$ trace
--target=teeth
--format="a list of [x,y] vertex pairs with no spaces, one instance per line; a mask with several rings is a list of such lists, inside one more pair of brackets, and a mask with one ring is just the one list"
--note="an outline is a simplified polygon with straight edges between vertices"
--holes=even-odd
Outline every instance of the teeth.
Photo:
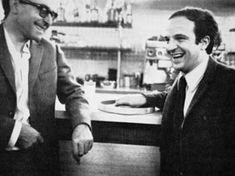
[[45,30],[45,27],[41,26],[39,27],[44,30]]
[[183,54],[181,53],[176,53],[178,54],[173,54],[172,57],[174,58],[178,58],[183,56]]
[[38,29],[43,30],[43,31],[46,30],[47,26],[46,28],[46,25],[41,25],[37,23],[34,24],[36,25]]
[[43,28],[41,26],[37,25],[37,29],[38,28],[42,30]]

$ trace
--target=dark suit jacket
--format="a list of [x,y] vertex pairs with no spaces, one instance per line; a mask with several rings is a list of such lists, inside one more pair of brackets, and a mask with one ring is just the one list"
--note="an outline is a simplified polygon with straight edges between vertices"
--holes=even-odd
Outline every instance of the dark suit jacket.
[[[74,126],[82,122],[86,123],[90,125],[90,120],[88,114],[88,104],[83,96],[83,92],[80,85],[76,83],[75,79],[72,77],[70,68],[65,61],[63,53],[58,47],[51,44],[50,42],[43,39],[39,44],[34,41],[31,41],[31,57],[29,65],[29,104],[30,114],[29,121],[30,125],[40,132],[44,139],[44,145],[42,146],[41,159],[49,163],[53,162],[53,158],[55,154],[56,146],[55,120],[54,115],[56,94],[58,97],[61,102],[66,104],[66,109],[72,118],[73,126]],[[6,43],[2,25],[0,25],[0,101],[0,151],[3,151],[7,145],[14,126],[15,121],[13,119],[16,107],[16,94],[15,81],[13,69],[10,59],[10,55]]]
[[161,176],[171,176],[183,174],[189,176],[235,176],[235,70],[232,69],[215,62],[212,58],[210,58],[207,69],[202,79],[190,105],[186,115],[183,127],[179,126],[179,118],[175,115],[177,102],[175,102],[177,87],[175,83],[169,93],[153,94],[146,95],[148,104],[162,108],[163,112],[161,132],[161,143],[160,147],[161,155]]

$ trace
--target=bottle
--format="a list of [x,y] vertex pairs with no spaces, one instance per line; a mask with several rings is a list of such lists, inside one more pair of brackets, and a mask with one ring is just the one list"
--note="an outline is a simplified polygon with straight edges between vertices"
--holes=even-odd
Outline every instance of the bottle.
[[111,6],[108,11],[107,14],[108,18],[108,22],[112,22],[115,21],[115,13],[114,4],[113,0],[112,0],[111,5]]
[[80,17],[78,8],[75,8],[73,11],[73,17],[74,17],[73,21],[75,22],[79,22],[80,21]]
[[96,1],[94,0],[93,7],[91,9],[91,22],[98,22],[99,20],[99,12],[96,6]]
[[65,10],[61,2],[60,1],[60,5],[58,9],[57,8],[58,17],[56,19],[58,20],[56,21],[63,22],[65,21]]
[[118,22],[122,23],[123,19],[123,10],[125,3],[125,1],[123,0],[115,0],[114,4],[115,12],[115,21]]
[[85,7],[85,14],[86,20],[84,21],[89,22],[91,21],[91,9],[90,8],[91,4],[89,0],[87,0]]
[[128,3],[126,7],[126,24],[132,24],[132,19],[133,21],[132,14],[132,7],[131,3]]

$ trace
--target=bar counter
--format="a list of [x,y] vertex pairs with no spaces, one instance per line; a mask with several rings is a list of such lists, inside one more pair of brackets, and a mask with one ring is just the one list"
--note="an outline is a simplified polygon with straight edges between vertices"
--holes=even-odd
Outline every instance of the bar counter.
[[[105,112],[102,111],[97,108],[100,102],[106,100],[111,100],[116,99],[124,95],[124,93],[109,92],[102,93],[104,92],[96,92],[92,97],[92,101],[91,105],[92,109],[91,117],[92,123],[93,134],[96,142],[100,142],[119,143],[126,144],[147,145],[158,146],[159,142],[158,140],[158,136],[160,128],[161,120],[161,113],[157,110],[153,113],[138,115],[123,115]],[[71,135],[71,127],[68,116],[63,105],[61,105],[57,100],[56,107],[56,116],[57,120],[58,128],[63,130],[58,131],[61,139],[68,139]]]
[[71,126],[69,118],[64,109],[64,106],[57,102],[56,105],[56,114],[59,138],[60,138],[60,155],[62,175],[100,176],[106,175],[119,176],[141,176],[143,175],[154,176],[158,175],[159,169],[159,138],[161,118],[161,113],[157,111],[153,113],[140,115],[123,115],[105,112],[98,109],[98,104],[104,100],[115,99],[127,93],[135,93],[137,92],[103,91],[98,90],[92,97],[93,100],[91,104],[92,110],[91,118],[92,122],[92,128],[94,139],[94,145],[91,151],[86,155],[82,157],[80,165],[77,164],[73,159],[71,153]]

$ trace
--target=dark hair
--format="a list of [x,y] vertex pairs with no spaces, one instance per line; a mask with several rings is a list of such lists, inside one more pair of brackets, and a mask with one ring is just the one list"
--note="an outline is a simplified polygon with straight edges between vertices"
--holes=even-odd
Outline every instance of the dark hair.
[[5,15],[4,19],[6,19],[10,11],[10,2],[9,1],[11,0],[2,0],[2,6],[4,11],[4,15]]
[[209,36],[210,38],[210,42],[207,48],[206,47],[206,51],[209,55],[211,53],[214,45],[217,39],[220,38],[220,34],[218,29],[218,25],[213,16],[212,12],[208,10],[194,7],[186,7],[182,9],[173,13],[169,18],[170,19],[174,18],[175,17],[183,16],[187,18],[187,19],[195,23],[194,31],[196,38],[196,44],[198,44],[201,40],[203,38],[206,36]]

